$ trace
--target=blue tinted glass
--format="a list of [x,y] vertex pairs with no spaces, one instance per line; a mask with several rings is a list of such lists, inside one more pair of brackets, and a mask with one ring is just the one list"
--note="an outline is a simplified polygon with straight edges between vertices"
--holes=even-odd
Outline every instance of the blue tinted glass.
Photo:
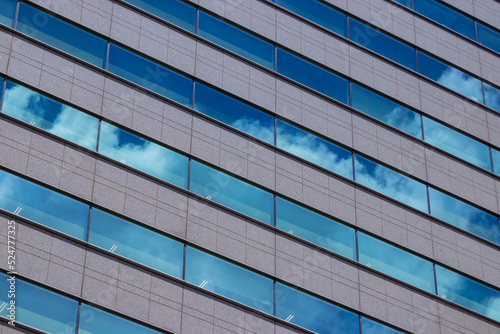
[[500,112],[500,89],[494,87],[487,84],[483,82],[485,101],[486,106],[487,106],[499,112]]
[[493,165],[494,173],[498,175],[500,175],[500,151],[497,150],[492,148],[491,150]]
[[415,70],[416,68],[416,61],[415,50],[414,48],[395,39],[356,20],[349,18],[349,38],[353,41],[406,67]]
[[453,67],[447,65],[419,51],[418,54],[418,72],[444,86],[477,102],[484,103],[481,84],[481,81],[462,72]]
[[187,188],[188,158],[159,145],[146,140],[105,122],[102,122],[99,140],[99,151],[100,153],[120,162],[154,176],[183,188]]
[[361,317],[361,323],[362,333],[365,334],[402,334],[402,333],[396,330],[389,327],[383,325],[372,320],[368,319],[364,317]]
[[351,87],[352,93],[352,107],[365,113],[377,119],[398,129],[418,138],[422,138],[421,122],[419,114],[377,94],[356,84],[352,83]]
[[[37,222],[59,231],[80,239],[85,239],[89,207],[87,205],[43,187],[0,170],[0,207],[10,212],[14,212],[21,216]],[[47,170],[47,174],[53,171]]]
[[500,52],[500,33],[490,28],[485,26],[477,21],[478,40],[479,42],[480,43],[498,52]]
[[500,243],[500,235],[498,218],[481,210],[452,197],[444,194],[430,187],[429,188],[430,214],[435,217],[477,235],[496,243]]
[[272,2],[274,2],[283,7],[302,16],[303,17],[324,27],[334,32],[343,36],[346,36],[346,15],[336,10],[317,1],[291,0],[277,0]]
[[195,98],[194,109],[253,136],[269,143],[274,144],[274,117],[224,94],[199,83],[195,83]]
[[358,315],[322,300],[277,282],[276,285],[276,316],[286,321],[321,334],[339,333],[346,334],[359,334],[359,320]]
[[272,314],[273,310],[273,280],[262,276],[258,274],[216,257],[196,249],[188,246],[186,250],[186,265],[185,280],[200,287],[227,297],[264,312]]
[[[126,333],[141,334],[146,334],[161,333],[117,316],[82,303],[81,306],[79,328],[78,334],[122,334]],[[136,310],[137,312],[141,312],[141,310]]]
[[199,23],[198,34],[202,37],[207,39],[242,56],[274,70],[274,46],[267,42],[246,32],[220,20],[200,10],[199,15]]
[[500,291],[490,288],[456,273],[436,265],[436,274],[438,295],[443,298],[454,302],[497,321],[500,321]]
[[392,0],[399,3],[410,8],[411,8],[411,0]]
[[192,90],[192,80],[169,69],[113,44],[111,44],[109,53],[108,70],[113,73],[164,96],[187,106],[191,106]]
[[259,220],[272,225],[273,210],[274,212],[273,202],[274,202],[272,194],[226,174],[216,170],[196,161],[191,161],[190,190],[197,194]]
[[307,61],[278,48],[277,51],[277,72],[332,98],[345,104],[348,104],[348,80],[345,79]]
[[290,202],[279,197],[276,197],[276,227],[282,230],[306,240],[344,256],[354,260],[355,258],[355,233],[354,229],[339,223],[324,216],[304,208],[299,205]]
[[388,244],[358,231],[359,262],[369,267],[424,290],[431,293],[435,293],[433,263],[416,256],[394,246]]
[[178,0],[164,0],[160,1],[156,0],[125,0],[125,1],[134,5],[163,19],[189,31],[193,33],[195,32],[196,8]]
[[2,112],[38,127],[63,138],[89,149],[94,150],[96,146],[97,133],[98,129],[98,119],[87,114],[60,103],[24,87],[11,82],[7,82],[2,108]]
[[0,0],[0,24],[6,25],[7,26],[12,27],[13,20],[14,18],[17,0]]
[[471,39],[475,40],[475,31],[473,19],[469,18],[442,4],[434,0],[414,0],[414,10],[446,27],[447,27]]
[[282,149],[290,153],[298,156],[317,165],[341,175],[352,180],[352,154],[351,152],[332,143],[289,124],[277,119],[277,146]]
[[423,121],[425,137],[425,141],[443,150],[463,159],[484,169],[491,170],[490,162],[489,147],[451,129],[425,117],[423,117]]
[[137,262],[179,278],[182,276],[183,249],[183,244],[179,242],[127,221],[94,208],[92,208],[91,221],[89,235],[89,242],[112,252],[133,260]]
[[103,68],[107,45],[106,41],[83,30],[63,21],[31,7],[21,2],[19,9],[19,14],[16,26],[17,30],[81,59],[99,67]]
[[355,155],[355,181],[367,187],[424,212],[428,212],[426,185],[402,175],[397,172],[382,166],[362,157]]

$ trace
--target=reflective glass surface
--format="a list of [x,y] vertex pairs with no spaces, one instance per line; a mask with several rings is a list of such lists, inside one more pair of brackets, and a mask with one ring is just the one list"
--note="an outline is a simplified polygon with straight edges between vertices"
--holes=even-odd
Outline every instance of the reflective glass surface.
[[196,8],[178,0],[164,0],[160,1],[156,0],[123,0],[134,5],[167,21],[172,23],[193,33],[195,32]]
[[480,43],[498,52],[500,52],[500,33],[478,22],[477,23],[478,39],[479,43]]
[[21,2],[19,9],[19,14],[15,29],[63,51],[99,67],[103,67],[106,53],[107,43],[105,40],[63,21],[34,8]]
[[[82,203],[43,187],[8,173],[0,170],[0,208],[16,213],[20,216],[27,218],[82,240],[85,240],[89,206]],[[53,170],[48,169],[46,173],[53,173]]]
[[352,99],[352,107],[365,113],[383,122],[392,126],[413,136],[421,139],[422,137],[420,114],[415,112],[377,94],[356,84],[352,83],[351,87]]
[[447,65],[419,51],[418,54],[418,72],[444,86],[477,102],[484,103],[482,91],[481,81],[464,73],[453,67]]
[[359,262],[369,267],[412,285],[431,293],[435,293],[433,263],[403,250],[360,232],[358,234]]
[[273,280],[265,277],[236,265],[196,249],[188,246],[186,250],[186,263],[185,280],[200,287],[224,296],[254,308],[270,314],[273,314]]
[[440,124],[424,116],[422,119],[424,127],[425,141],[434,146],[463,159],[484,169],[491,170],[489,147],[469,137]]
[[12,27],[13,20],[14,18],[17,0],[0,0],[0,24],[6,25],[7,26]]
[[351,18],[349,18],[349,39],[359,44],[408,68],[415,70],[416,68],[416,57],[414,48],[391,37],[380,31],[370,28],[369,26]]
[[430,214],[435,217],[493,242],[500,243],[500,235],[498,218],[479,209],[429,187]]
[[402,334],[402,333],[396,330],[389,327],[383,325],[372,320],[368,319],[364,317],[361,317],[361,323],[362,333],[365,334]]
[[206,86],[196,82],[195,87],[195,98],[194,109],[233,127],[251,135],[269,143],[274,145],[274,117],[257,109]]
[[484,92],[485,102],[486,106],[487,106],[499,112],[500,112],[500,89],[494,87],[483,82]]
[[434,0],[413,0],[414,10],[446,27],[447,27],[471,39],[475,40],[475,31],[473,19],[469,18],[442,4]]
[[436,265],[436,274],[438,295],[443,298],[454,302],[484,315],[496,321],[500,321],[500,291],[488,287],[461,275]]
[[277,50],[277,72],[330,97],[345,104],[348,104],[348,80],[343,78],[309,62],[279,48]]
[[334,32],[343,36],[346,36],[346,15],[336,10],[317,1],[289,0],[274,0],[275,3],[293,12]]
[[92,150],[95,150],[97,137],[98,125],[98,119],[80,111],[72,108],[49,98],[22,86],[8,81],[6,87],[2,108],[2,112],[38,127],[63,138]]
[[[138,324],[101,310],[82,303],[81,306],[79,328],[78,334],[122,334],[126,333],[141,334],[146,334],[161,333]],[[135,311],[139,312],[142,310],[137,310]]]
[[199,15],[199,21],[198,34],[202,37],[207,39],[242,56],[274,70],[274,46],[271,44],[242,30],[220,20],[200,10]]
[[500,151],[496,150],[492,148],[491,150],[493,165],[495,174],[500,175]]
[[109,53],[108,70],[113,73],[164,96],[187,106],[191,106],[192,90],[192,80],[169,69],[129,51],[115,45],[111,43]]
[[276,227],[282,230],[330,250],[336,253],[354,260],[355,258],[355,233],[353,228],[346,226],[305,208],[276,196]]
[[286,151],[347,178],[352,179],[352,153],[348,150],[340,147],[326,140],[305,131],[278,119],[277,122],[277,147]]
[[286,321],[321,334],[339,333],[346,334],[359,334],[359,320],[358,315],[327,302],[277,282],[276,285],[276,316]]
[[183,188],[187,188],[188,158],[157,144],[151,142],[105,122],[102,122],[99,140],[99,147],[98,152],[120,162]]
[[112,252],[133,260],[137,262],[179,278],[182,278],[183,252],[184,247],[182,243],[164,236],[115,216],[97,209],[93,208],[91,215],[91,221],[89,235],[89,242]]
[[273,212],[274,208],[272,194],[226,174],[209,167],[199,162],[191,160],[190,190],[197,194],[261,221],[272,225]]
[[358,155],[355,155],[355,181],[367,187],[424,212],[428,212],[427,194],[425,185],[388,168],[384,167]]

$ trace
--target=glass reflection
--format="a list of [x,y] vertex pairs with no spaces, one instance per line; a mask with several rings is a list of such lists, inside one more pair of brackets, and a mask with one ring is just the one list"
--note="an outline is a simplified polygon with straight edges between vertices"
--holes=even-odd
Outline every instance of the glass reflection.
[[187,188],[188,158],[159,145],[132,134],[108,123],[102,121],[99,142],[98,152],[122,163],[154,176],[183,188]]
[[354,260],[355,258],[355,234],[354,229],[327,218],[327,217],[306,209],[300,206],[276,196],[276,227],[282,230],[330,250],[336,253]]
[[358,334],[360,330],[359,327],[359,320],[358,315],[327,302],[277,282],[276,285],[276,316],[286,321],[321,334],[339,333],[346,334]]
[[493,242],[500,244],[500,235],[498,218],[479,209],[429,187],[430,214],[435,217]]
[[277,122],[277,147],[302,158],[317,165],[334,172],[347,178],[352,179],[352,154],[350,151],[340,147],[330,142],[278,119]]
[[422,139],[422,132],[420,114],[417,113],[375,93],[356,84],[352,83],[351,87],[352,99],[352,107],[361,111],[379,120],[413,136]]
[[65,139],[92,150],[95,150],[97,137],[98,125],[98,119],[87,114],[58,102],[17,84],[8,81],[6,87],[2,108],[2,112],[38,127]]
[[0,170],[0,207],[5,210],[9,211],[64,233],[83,240],[85,239],[89,207],[82,203],[53,191]]
[[20,1],[18,19],[16,25],[17,30],[70,54],[99,67],[103,68],[106,52],[107,42],[103,39],[52,16],[34,8]]
[[108,62],[108,70],[115,74],[182,104],[191,107],[192,89],[192,80],[169,69],[156,63],[115,45],[110,43],[109,59]]
[[488,84],[483,82],[484,92],[485,102],[486,106],[487,106],[499,112],[500,112],[500,89],[494,87]]
[[369,267],[424,290],[431,293],[435,293],[433,263],[393,246],[358,231],[359,262]]
[[394,199],[424,212],[428,212],[428,208],[426,187],[424,184],[402,175],[395,171],[377,164],[361,156],[355,155],[355,181],[369,188],[379,192]]
[[14,18],[17,1],[18,0],[0,0],[0,24],[6,25],[7,26],[12,27],[13,20]]
[[132,223],[97,209],[93,208],[91,215],[91,221],[89,235],[89,242],[112,252],[133,260],[137,262],[179,278],[182,276],[183,244],[145,228]]
[[274,144],[274,117],[257,109],[206,86],[196,82],[195,85],[195,98],[194,109],[202,113],[218,120],[235,128],[271,144]]
[[465,135],[459,133],[424,116],[422,119],[423,121],[425,137],[425,141],[443,150],[463,159],[484,169],[491,170],[491,166],[488,146],[478,142]]
[[186,250],[186,265],[185,280],[200,287],[224,296],[269,314],[273,314],[273,280],[262,276],[258,274],[216,257],[196,249],[188,246]]
[[496,321],[500,321],[500,292],[456,273],[436,265],[436,274],[438,295],[443,298],[449,300],[486,316]]
[[361,323],[362,333],[365,334],[402,334],[402,333],[396,330],[389,327],[383,325],[372,320],[368,319],[364,317],[361,317]]
[[476,21],[478,36],[478,42],[498,52],[500,52],[500,33]]
[[272,225],[273,212],[274,212],[273,198],[272,194],[226,174],[209,167],[199,162],[191,160],[190,190],[197,194],[261,221]]
[[491,150],[493,165],[494,173],[498,175],[500,175],[500,151],[496,150],[492,148]]

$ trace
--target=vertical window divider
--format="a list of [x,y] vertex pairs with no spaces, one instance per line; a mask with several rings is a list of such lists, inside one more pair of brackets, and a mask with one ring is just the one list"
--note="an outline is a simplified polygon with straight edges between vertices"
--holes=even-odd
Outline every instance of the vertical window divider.
[[12,28],[15,29],[16,29],[16,27],[18,19],[20,3],[20,1],[18,0],[16,6],[16,8],[13,20]]
[[277,118],[278,117],[274,116],[274,146],[277,147]]
[[425,143],[425,134],[424,129],[423,116],[424,115],[420,114],[420,120],[422,132],[422,139]]
[[186,257],[187,247],[186,243],[184,243],[183,252],[182,273],[182,280],[185,281],[186,265]]
[[363,330],[362,332],[362,325],[361,314],[358,314],[359,324],[359,333],[362,334]]
[[99,144],[101,132],[101,125],[102,121],[103,120],[99,119],[98,126],[97,138],[95,151],[98,152],[99,152]]
[[277,206],[276,204],[277,202],[276,197],[277,197],[275,192],[273,195],[273,226],[276,227],[277,225],[276,219],[277,215],[277,209],[276,211]]
[[273,279],[273,312],[273,316],[277,316],[276,309],[276,281],[277,280]]
[[81,301],[78,301],[78,305],[77,316],[75,327],[75,333],[78,333],[79,331],[79,326],[81,315]]
[[277,68],[278,66],[277,61],[278,63],[277,51],[278,49],[275,43],[274,46],[274,70],[277,74],[278,73],[278,69]]
[[348,89],[348,100],[349,106],[353,107],[352,106],[352,82],[353,81],[349,80]]
[[482,104],[486,105],[485,92],[484,85],[484,81],[482,80],[480,80],[481,84],[482,96],[483,100]]
[[89,205],[89,209],[87,225],[85,240],[87,242],[89,242],[89,240],[90,227],[91,221],[92,207],[93,206]]
[[191,171],[191,164],[192,160],[189,156],[188,161],[188,166],[187,183],[187,190],[190,191],[190,187]]
[[7,81],[5,77],[2,79],[4,79],[0,96],[0,110],[1,112],[3,107],[3,103],[6,87],[6,83]]
[[479,42],[478,29],[477,24],[477,20],[475,19],[473,19],[474,25],[475,37],[475,41]]
[[358,231],[359,230],[355,229],[355,252],[356,252],[355,256],[356,262],[360,263],[359,262],[359,253],[358,236]]
[[434,280],[434,284],[435,294],[438,295],[437,283],[436,266],[436,265],[433,261],[433,268]]
[[198,35],[199,35],[199,14],[200,10],[199,7],[196,7],[196,13],[195,30],[195,34]]
[[352,166],[352,170],[353,176],[352,174],[353,181],[356,181],[355,168],[355,154],[351,152]]
[[430,186],[426,185],[426,188],[427,202],[428,205],[427,206],[428,212],[427,212],[430,216],[431,214],[431,207],[429,191],[429,187]]
[[195,99],[195,89],[196,85],[195,84],[196,82],[193,78],[192,91],[192,98],[191,107],[194,111]]
[[349,16],[346,12],[346,37],[348,40],[352,40],[350,39],[349,26]]
[[109,57],[110,51],[110,44],[111,44],[108,39],[107,43],[105,59],[104,68],[106,70],[108,70]]
[[491,167],[491,172],[494,173],[495,173],[495,167],[493,161],[493,154],[491,146],[488,146],[489,150],[489,154]]

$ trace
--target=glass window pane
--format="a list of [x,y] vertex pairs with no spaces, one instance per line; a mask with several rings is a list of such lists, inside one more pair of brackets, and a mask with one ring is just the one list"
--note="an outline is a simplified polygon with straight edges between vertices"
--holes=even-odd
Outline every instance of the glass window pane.
[[356,84],[352,83],[351,87],[352,93],[352,107],[365,113],[377,119],[398,129],[418,138],[422,139],[422,133],[420,116],[421,115],[413,111],[398,104]]
[[101,68],[104,66],[107,43],[105,40],[63,21],[34,8],[21,2],[19,9],[19,14],[16,26],[17,30],[61,50]]
[[435,293],[434,278],[433,263],[389,244],[360,232],[358,233],[359,262],[369,267],[424,290],[431,293]]
[[274,47],[273,45],[234,26],[218,19],[200,10],[199,15],[199,27],[198,33],[201,37],[205,38],[238,54],[269,68],[274,70]]
[[355,155],[355,181],[367,187],[424,212],[428,212],[427,194],[425,185],[388,168],[382,166],[358,155]]
[[99,151],[100,153],[120,162],[154,176],[183,188],[187,188],[188,158],[159,145],[146,140],[108,123],[102,121],[99,142]]
[[192,80],[169,69],[111,43],[110,48],[108,64],[108,70],[113,73],[164,96],[191,108],[192,88]]
[[195,98],[194,109],[204,114],[214,118],[237,129],[242,131],[269,143],[274,144],[274,117],[222,93],[199,83],[195,83]]
[[216,257],[196,249],[188,246],[186,250],[186,265],[185,280],[206,289],[267,313],[272,314],[273,310],[273,280],[262,276],[258,274]]
[[479,209],[429,187],[430,214],[435,217],[486,239],[500,244],[500,235],[498,218]]
[[193,33],[195,32],[196,8],[181,1],[177,0],[164,0],[160,1],[156,0],[125,0],[125,1],[134,5],[165,20],[189,31]]
[[277,147],[278,147],[290,153],[298,156],[317,165],[348,178],[352,179],[352,153],[348,150],[340,147],[328,141],[289,124],[277,119]]
[[[142,334],[146,334],[161,333],[151,329],[109,313],[82,303],[81,306],[79,326],[78,334],[100,334],[104,333],[109,334],[121,334],[125,333]],[[137,310],[137,312],[141,312],[141,310]]]
[[491,170],[489,151],[489,147],[465,135],[459,133],[426,117],[423,117],[423,121],[425,137],[425,141],[441,149],[487,170]]
[[444,86],[477,102],[484,103],[481,84],[481,81],[464,73],[453,67],[447,65],[421,52],[418,52],[418,72]]
[[487,106],[499,112],[500,112],[500,89],[494,87],[483,82],[484,89],[485,101],[486,106]]
[[403,5],[407,7],[411,8],[411,0],[392,0]]
[[12,27],[13,20],[14,18],[17,1],[18,0],[0,0],[0,24],[6,25],[7,26]]
[[282,230],[306,240],[344,256],[354,260],[355,258],[355,233],[353,228],[346,226],[319,214],[293,203],[276,196],[276,227]]
[[2,112],[26,122],[91,150],[95,150],[98,130],[98,119],[47,97],[22,86],[8,81],[6,87],[2,108]]
[[361,317],[361,323],[362,333],[365,334],[402,334],[402,333],[396,330],[371,320],[364,317]]
[[346,35],[346,15],[336,10],[317,1],[289,0],[276,0],[275,2],[279,5],[299,15],[332,31],[345,37]]
[[91,215],[91,221],[89,235],[89,242],[112,252],[133,260],[137,262],[179,278],[182,276],[183,251],[184,247],[182,243],[164,236],[115,216],[93,208]]
[[500,52],[500,33],[478,22],[477,21],[478,39],[479,43],[480,43],[498,52]]
[[414,0],[414,10],[435,21],[442,25],[447,27],[471,39],[475,40],[475,31],[473,19],[461,14],[454,10],[434,0]]
[[490,288],[459,274],[436,265],[436,274],[438,295],[445,299],[449,300],[486,316],[496,321],[500,321],[500,291]]
[[492,156],[494,173],[498,175],[500,175],[500,151],[496,150],[492,148],[491,150]]
[[85,240],[89,206],[53,191],[8,173],[4,171],[0,171],[0,207],[10,212],[15,212],[19,215],[82,240]]
[[345,104],[348,104],[348,80],[341,77],[309,62],[279,48],[277,50],[277,72],[332,98]]
[[190,190],[202,196],[268,224],[272,224],[274,205],[273,195],[265,191],[233,177],[209,167],[192,159],[191,163]]
[[359,319],[357,314],[343,309],[337,306],[282,284],[277,282],[276,285],[276,316],[286,321],[321,334],[339,333],[346,334],[359,334]]
[[370,28],[369,26],[351,18],[349,18],[349,39],[359,44],[408,68],[415,70],[416,68],[416,61],[415,50],[413,47],[399,41],[387,35],[380,31]]

